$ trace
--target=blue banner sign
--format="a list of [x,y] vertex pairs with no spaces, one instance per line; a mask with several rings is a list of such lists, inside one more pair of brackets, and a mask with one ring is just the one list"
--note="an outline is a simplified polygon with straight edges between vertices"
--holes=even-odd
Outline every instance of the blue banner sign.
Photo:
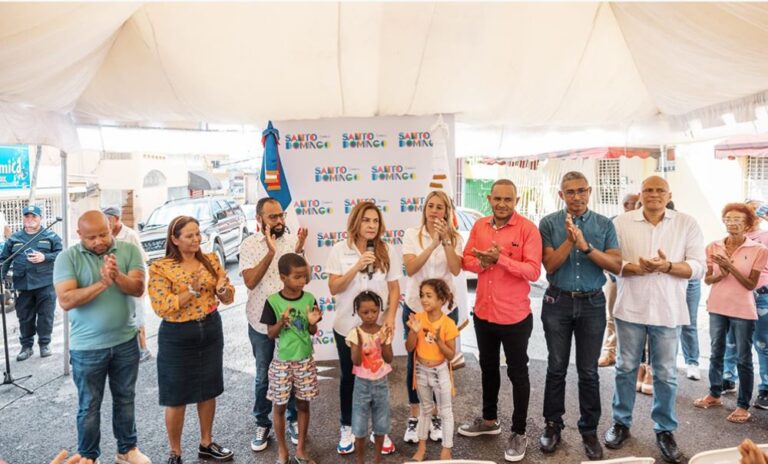
[[30,188],[30,172],[29,149],[27,145],[4,146],[0,145],[0,189],[26,189]]

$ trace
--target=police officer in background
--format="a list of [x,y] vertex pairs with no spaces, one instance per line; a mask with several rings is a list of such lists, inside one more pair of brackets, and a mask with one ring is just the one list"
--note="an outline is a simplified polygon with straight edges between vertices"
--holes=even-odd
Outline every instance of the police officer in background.
[[1,274],[4,279],[12,265],[14,287],[18,294],[16,305],[16,313],[19,320],[21,350],[17,357],[17,361],[23,361],[32,356],[35,332],[37,332],[41,358],[52,355],[50,346],[56,300],[52,277],[54,262],[57,256],[62,250],[62,242],[59,236],[51,230],[47,230],[28,245],[23,245],[41,230],[42,214],[40,207],[31,204],[23,209],[23,229],[12,234],[6,242],[0,257],[0,262],[5,260],[18,250],[24,248],[13,260],[2,267]]

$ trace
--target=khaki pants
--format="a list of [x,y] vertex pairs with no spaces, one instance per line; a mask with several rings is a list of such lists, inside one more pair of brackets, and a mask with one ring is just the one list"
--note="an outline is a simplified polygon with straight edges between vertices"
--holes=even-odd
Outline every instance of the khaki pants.
[[613,313],[614,305],[616,300],[617,292],[617,288],[616,283],[609,278],[606,283],[603,290],[606,296],[607,303],[606,306],[606,329],[602,351],[615,354],[617,341]]

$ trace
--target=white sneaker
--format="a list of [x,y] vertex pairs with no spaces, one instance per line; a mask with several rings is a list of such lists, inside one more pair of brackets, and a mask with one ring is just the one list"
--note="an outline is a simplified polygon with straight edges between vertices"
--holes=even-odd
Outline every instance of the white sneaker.
[[404,441],[407,443],[414,443],[414,444],[418,443],[418,433],[417,435],[418,418],[414,417],[408,417],[407,425],[404,437]]
[[355,450],[355,439],[352,433],[351,426],[341,426],[340,431],[340,438],[339,442],[337,446],[337,450],[338,454],[343,455],[352,454]]
[[699,366],[691,364],[688,364],[686,368],[686,377],[689,379],[699,381],[701,378]]
[[115,464],[151,464],[151,460],[145,455],[136,447],[135,447],[124,454],[117,454],[115,458]]
[[[383,455],[388,455],[393,453],[397,450],[394,444],[391,440],[388,434],[385,434],[382,448],[381,453]],[[372,432],[370,435],[370,441],[375,444],[375,436]]]
[[431,440],[436,442],[442,440],[442,421],[440,417],[433,415],[431,418],[429,437]]

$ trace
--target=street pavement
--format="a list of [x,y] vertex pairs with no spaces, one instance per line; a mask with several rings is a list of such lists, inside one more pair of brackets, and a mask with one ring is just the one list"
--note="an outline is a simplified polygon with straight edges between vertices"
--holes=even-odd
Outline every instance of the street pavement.
[[[61,310],[57,314],[52,357],[41,359],[36,349],[34,358],[21,363],[14,361],[19,349],[16,313],[9,313],[9,346],[13,376],[33,375],[22,383],[35,391],[30,396],[10,385],[0,385],[0,458],[11,464],[45,464],[62,448],[76,450],[76,430],[77,394],[71,378],[63,375]],[[273,440],[268,449],[259,453],[252,452],[248,445],[256,427],[252,417],[254,364],[247,332],[247,324],[244,311],[245,290],[234,263],[229,263],[228,270],[238,289],[235,304],[221,309],[225,334],[224,373],[226,390],[218,400],[214,436],[217,442],[234,450],[236,463],[273,463],[276,458],[276,446]],[[708,355],[707,316],[702,305],[699,318],[703,381],[686,380],[682,368],[678,373],[677,413],[680,425],[676,437],[683,452],[689,457],[700,451],[735,446],[746,436],[760,443],[768,443],[768,411],[752,409],[753,419],[745,425],[731,424],[724,419],[735,406],[734,394],[724,396],[725,407],[706,410],[695,409],[691,402],[707,392],[706,372]],[[561,447],[552,455],[543,455],[536,444],[544,426],[541,415],[546,369],[546,346],[540,321],[542,289],[534,287],[531,293],[535,322],[529,348],[531,387],[528,427],[529,444],[525,462],[577,463],[585,459],[576,425],[578,418],[578,398],[575,366],[571,365],[567,380],[565,427]],[[338,370],[335,362],[321,362],[320,398],[312,402],[308,449],[318,463],[353,463],[354,456],[341,457],[334,452],[338,433]],[[154,358],[140,365],[136,404],[137,425],[140,448],[156,463],[165,463],[168,453],[162,409],[158,404],[157,373]],[[503,453],[510,425],[512,402],[510,386],[503,367],[500,397],[502,435],[469,439],[456,434],[453,457],[503,462]],[[455,372],[456,394],[453,411],[458,425],[480,414],[480,370],[475,357],[473,332],[470,326],[461,335],[468,366]],[[399,463],[408,461],[416,446],[401,441],[408,412],[404,380],[405,358],[396,358],[390,380],[392,435],[398,452],[383,459],[384,463]],[[605,459],[631,456],[648,456],[660,460],[650,419],[651,397],[638,394],[631,438],[621,451],[606,450]],[[197,458],[198,421],[192,406],[187,412],[183,440],[185,463],[206,462]],[[106,392],[102,412],[102,463],[112,462],[116,447],[111,428],[111,396]],[[612,368],[600,369],[603,414],[599,431],[601,436],[609,426],[614,377]],[[147,324],[150,349],[156,354],[159,319],[149,313]],[[438,459],[439,443],[429,443],[428,459]],[[372,444],[366,462],[372,462]]]

